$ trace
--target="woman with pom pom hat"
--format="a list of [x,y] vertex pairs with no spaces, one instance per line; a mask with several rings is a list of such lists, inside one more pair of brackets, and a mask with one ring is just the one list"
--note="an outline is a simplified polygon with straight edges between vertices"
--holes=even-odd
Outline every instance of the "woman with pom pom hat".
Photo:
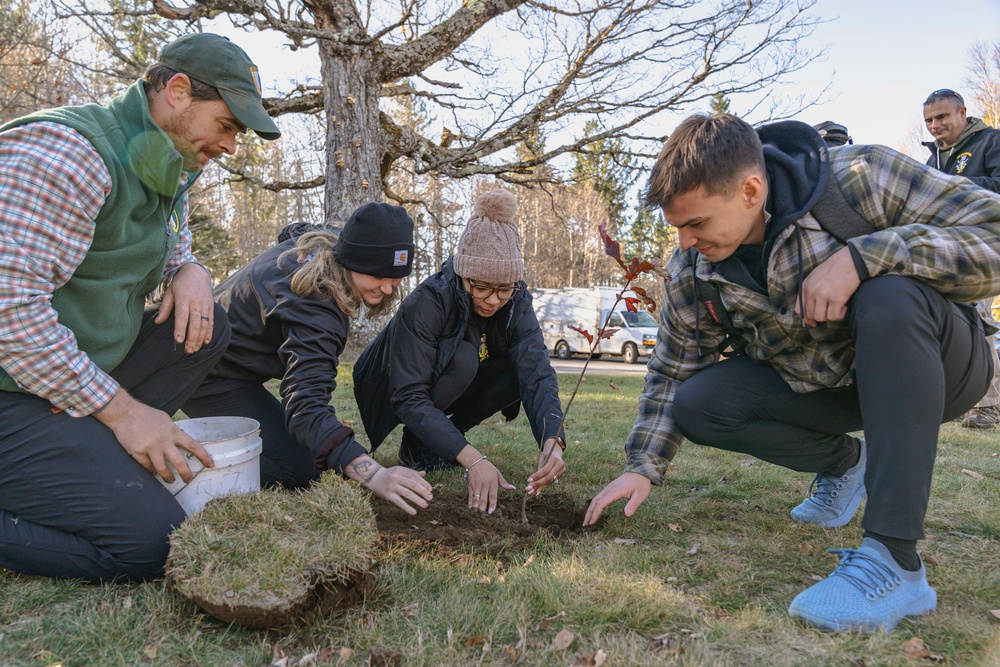
[[399,423],[404,425],[399,454],[399,464],[419,470],[439,470],[462,465],[466,470],[469,506],[491,513],[495,510],[500,489],[514,489],[495,465],[465,439],[465,433],[497,412],[512,420],[523,406],[540,449],[537,471],[529,477],[526,489],[530,495],[557,481],[567,470],[561,455],[565,446],[557,381],[524,281],[519,232],[513,218],[518,204],[510,192],[498,189],[485,192],[479,197],[453,257],[445,261],[440,271],[422,282],[404,301],[388,325],[363,352],[354,368],[355,394],[373,452]]

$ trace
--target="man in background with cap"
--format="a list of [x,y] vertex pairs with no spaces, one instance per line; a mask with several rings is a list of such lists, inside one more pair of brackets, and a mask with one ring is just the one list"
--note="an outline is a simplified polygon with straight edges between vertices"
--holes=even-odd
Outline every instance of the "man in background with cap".
[[813,126],[819,133],[828,147],[835,147],[853,144],[853,140],[845,126],[831,121],[825,121]]
[[[183,37],[163,48],[159,61],[109,104],[46,109],[0,126],[0,566],[22,573],[97,581],[143,580],[162,575],[170,532],[185,516],[174,497],[152,477],[192,479],[182,449],[211,466],[206,450],[172,424],[170,417],[218,360],[229,340],[229,327],[212,300],[211,275],[193,258],[187,218],[188,191],[210,159],[236,151],[236,135],[249,128],[267,140],[281,134],[263,108],[257,68],[239,47],[219,35],[198,34]],[[159,308],[144,309],[146,296],[160,287],[163,297]]]
[[[926,126],[935,141],[923,142],[932,154],[926,163],[948,174],[965,176],[979,186],[1000,193],[1000,130],[989,127],[979,118],[969,117],[961,95],[951,89],[940,89],[931,93],[924,102],[923,111]],[[993,380],[986,395],[961,421],[963,428],[992,429],[1000,423],[1000,364],[996,364]],[[992,311],[993,297],[977,302],[977,308],[990,323],[994,322]],[[993,335],[988,336],[992,344]]]

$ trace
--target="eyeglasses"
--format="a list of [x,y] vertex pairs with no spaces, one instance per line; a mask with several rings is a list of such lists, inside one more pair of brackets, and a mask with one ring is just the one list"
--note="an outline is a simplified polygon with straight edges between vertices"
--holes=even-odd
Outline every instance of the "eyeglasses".
[[941,98],[956,98],[964,107],[964,98],[956,92],[950,89],[939,89],[932,92],[927,98],[924,104],[929,104]]
[[472,279],[467,279],[470,286],[470,293],[472,297],[480,300],[484,300],[495,294],[502,301],[509,301],[519,290],[520,286],[504,286],[494,287],[477,284]]

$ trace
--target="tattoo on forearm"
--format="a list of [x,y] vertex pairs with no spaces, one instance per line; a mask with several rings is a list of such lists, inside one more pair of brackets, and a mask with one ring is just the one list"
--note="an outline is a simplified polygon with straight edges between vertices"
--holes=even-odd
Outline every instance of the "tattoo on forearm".
[[368,484],[375,475],[382,467],[382,466],[373,460],[368,459],[352,465],[354,471],[362,481],[363,484]]

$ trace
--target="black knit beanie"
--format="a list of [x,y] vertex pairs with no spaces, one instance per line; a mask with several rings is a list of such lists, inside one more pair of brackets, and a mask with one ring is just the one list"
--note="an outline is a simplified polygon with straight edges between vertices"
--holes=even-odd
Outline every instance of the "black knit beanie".
[[414,247],[413,236],[414,222],[403,207],[372,201],[356,209],[347,220],[334,247],[334,256],[341,265],[353,271],[381,278],[403,278],[411,273]]

